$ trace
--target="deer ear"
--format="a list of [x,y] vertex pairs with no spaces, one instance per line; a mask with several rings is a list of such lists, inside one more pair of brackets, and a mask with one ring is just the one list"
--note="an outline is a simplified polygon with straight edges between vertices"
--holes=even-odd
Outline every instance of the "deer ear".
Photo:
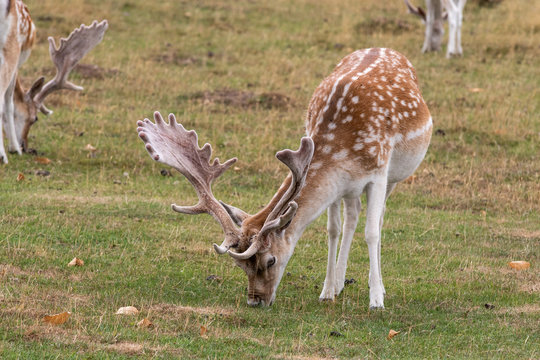
[[233,221],[237,226],[242,226],[243,221],[248,217],[250,216],[250,215],[242,210],[235,207],[227,204],[221,201],[219,201],[221,205],[222,205],[229,215]]
[[32,99],[36,96],[35,95],[39,93],[43,87],[45,80],[46,79],[42,76],[36,80],[32,85],[28,92],[26,93],[29,95],[30,99]]

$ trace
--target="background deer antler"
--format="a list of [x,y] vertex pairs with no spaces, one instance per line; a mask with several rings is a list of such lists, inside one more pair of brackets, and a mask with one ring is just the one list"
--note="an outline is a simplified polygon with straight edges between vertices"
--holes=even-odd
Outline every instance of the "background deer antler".
[[214,244],[216,251],[221,254],[225,252],[238,241],[238,230],[230,216],[214,196],[211,189],[211,183],[227,170],[238,159],[232,158],[221,164],[217,158],[210,165],[210,159],[212,151],[210,143],[205,144],[201,149],[198,145],[198,136],[194,130],[188,131],[180,124],[176,122],[174,114],[169,114],[169,125],[165,122],[159,112],[154,112],[155,124],[147,119],[138,122],[137,130],[140,138],[145,142],[147,150],[154,160],[171,166],[180,172],[191,182],[197,193],[199,200],[198,204],[191,206],[184,206],[172,205],[173,210],[186,214],[196,214],[207,213],[213,216],[221,225],[225,234],[225,239],[221,246]]
[[[57,72],[54,78],[43,86],[39,92],[34,96],[34,100],[44,114],[49,114],[53,112],[46,108],[43,104],[44,99],[53,92],[64,89],[79,91],[83,90],[83,87],[75,85],[67,80],[69,74],[76,64],[91,50],[102,41],[104,34],[108,27],[108,22],[104,20],[99,23],[95,20],[89,27],[83,24],[72,32],[67,39],[62,38],[57,49],[54,38],[48,37],[50,55],[52,60],[55,65]],[[43,81],[40,77],[36,82]]]

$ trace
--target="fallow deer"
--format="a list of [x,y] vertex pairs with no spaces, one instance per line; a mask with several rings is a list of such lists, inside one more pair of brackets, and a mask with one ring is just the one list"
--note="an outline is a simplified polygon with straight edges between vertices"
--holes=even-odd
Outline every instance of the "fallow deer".
[[3,143],[2,127],[4,126],[7,137],[9,141],[9,151],[21,154],[21,148],[16,135],[16,130],[14,124],[14,112],[13,95],[15,88],[18,68],[24,63],[29,56],[36,37],[36,30],[27,8],[21,0],[0,0],[0,93],[4,99],[0,99],[0,117],[2,118],[0,122],[0,160],[6,163],[8,162]]
[[[4,95],[4,102],[0,105],[0,109],[9,142],[9,151],[20,153],[27,150],[29,128],[38,120],[37,114],[41,112],[49,116],[52,112],[43,103],[46,97],[56,91],[64,89],[83,91],[82,87],[73,84],[66,79],[71,71],[80,60],[102,40],[109,23],[105,20],[99,23],[95,20],[90,26],[82,25],[73,31],[67,39],[61,39],[58,49],[53,38],[48,37],[50,55],[57,71],[56,76],[44,85],[44,77],[39,77],[27,91],[23,88],[17,75],[17,69],[28,57],[35,39],[35,27],[31,19],[26,6],[19,0],[13,0],[1,5],[6,5],[8,10],[6,17],[0,20],[0,33],[7,34],[3,46],[3,54],[0,71],[0,90]],[[3,143],[2,130],[0,125],[0,158],[4,163],[8,162]]]
[[[187,132],[171,113],[168,124],[158,112],[154,113],[155,123],[147,119],[138,122],[137,131],[151,157],[155,160],[174,167],[192,183],[200,200],[197,205],[184,207],[172,204],[173,210],[186,214],[209,213],[221,224],[226,237],[221,245],[213,244],[217,254],[228,253],[248,275],[248,305],[269,305],[273,303],[276,291],[288,262],[300,237],[308,225],[328,209],[328,261],[326,277],[320,300],[332,300],[343,290],[348,257],[361,206],[360,196],[364,191],[367,196],[367,208],[365,234],[370,259],[369,286],[370,308],[383,308],[385,292],[381,276],[381,231],[386,200],[398,182],[408,178],[420,164],[426,153],[431,137],[432,121],[428,108],[421,95],[414,68],[404,56],[393,50],[381,47],[356,51],[345,57],[315,91],[308,108],[306,119],[307,136],[302,138],[299,151],[284,150],[275,154],[291,171],[268,205],[254,215],[220,202],[212,195],[211,184],[235,162],[236,157],[221,164],[217,158],[210,164],[212,149],[208,143],[199,149],[197,133],[193,130]],[[343,235],[336,265],[336,257],[341,224],[340,205],[344,202]]]
[[99,23],[95,20],[89,27],[83,24],[71,32],[67,39],[62,38],[57,49],[54,38],[48,37],[50,57],[56,68],[56,74],[54,78],[46,83],[44,83],[44,77],[39,77],[32,85],[28,91],[24,90],[19,80],[17,78],[14,97],[15,111],[14,125],[17,138],[24,151],[28,150],[28,136],[31,126],[38,120],[37,116],[39,112],[49,116],[53,112],[44,105],[45,98],[54,92],[64,89],[78,91],[82,91],[83,87],[74,84],[67,80],[68,76],[77,63],[90,51],[101,42],[108,27],[108,20],[104,20]]

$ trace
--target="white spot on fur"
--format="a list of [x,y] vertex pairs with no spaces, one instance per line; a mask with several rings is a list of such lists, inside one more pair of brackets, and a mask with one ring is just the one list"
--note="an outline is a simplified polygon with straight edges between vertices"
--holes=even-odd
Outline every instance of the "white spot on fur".
[[345,123],[351,122],[353,118],[351,115],[349,115],[343,119],[342,122]]
[[323,136],[326,140],[330,141],[334,140],[335,136],[333,133],[326,133],[328,134],[324,134]]
[[354,96],[351,100],[354,104],[357,104],[359,100],[358,96]]
[[347,149],[343,149],[338,152],[334,154],[333,154],[332,158],[335,160],[342,160],[346,158],[348,154],[348,150]]
[[327,154],[331,152],[332,151],[332,147],[330,145],[326,145],[322,148],[322,152],[325,154]]

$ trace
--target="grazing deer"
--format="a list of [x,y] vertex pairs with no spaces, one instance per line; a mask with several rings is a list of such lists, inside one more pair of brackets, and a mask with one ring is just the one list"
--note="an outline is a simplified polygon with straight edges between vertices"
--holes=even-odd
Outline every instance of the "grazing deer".
[[[448,58],[457,55],[461,56],[463,52],[461,44],[461,31],[464,7],[467,0],[426,0],[427,13],[420,7],[416,7],[410,4],[409,0],[404,0],[409,12],[420,17],[426,26],[424,43],[422,48],[422,52],[439,51],[442,43],[444,32],[443,21],[447,19],[449,24],[449,37],[446,56]],[[443,7],[447,11],[443,12]]]
[[[235,162],[236,157],[221,164],[217,158],[210,164],[212,148],[208,143],[199,149],[197,133],[193,130],[187,132],[171,113],[168,124],[157,111],[154,115],[155,123],[147,119],[138,122],[138,133],[151,157],[155,160],[174,167],[192,183],[199,198],[198,205],[184,207],[172,204],[173,210],[186,214],[209,213],[220,223],[226,236],[221,245],[213,244],[217,254],[228,253],[248,276],[248,305],[270,305],[274,301],[276,290],[297,242],[308,225],[328,209],[328,261],[326,277],[320,300],[332,300],[343,290],[348,257],[361,206],[360,196],[365,190],[367,197],[367,210],[365,232],[370,262],[369,283],[371,308],[384,308],[384,289],[380,268],[381,232],[386,200],[397,184],[411,175],[425,156],[431,137],[432,119],[420,92],[415,71],[410,62],[401,54],[391,49],[373,48],[353,52],[342,60],[330,75],[317,87],[309,105],[306,120],[307,137],[302,138],[299,151],[284,150],[277,153],[275,157],[289,167],[290,173],[268,205],[254,215],[220,202],[212,194],[211,183]],[[343,235],[337,265],[336,258],[341,224],[340,207],[343,201],[344,207]]]
[[[6,126],[6,132],[10,142],[9,151],[21,154],[28,146],[28,135],[30,128],[38,119],[37,115],[40,111],[49,116],[52,112],[43,103],[46,97],[56,91],[64,89],[83,91],[82,87],[73,84],[66,79],[74,67],[80,60],[102,40],[109,23],[105,20],[99,23],[95,21],[89,26],[82,25],[71,33],[67,39],[61,39],[58,49],[53,38],[48,38],[51,58],[57,70],[56,76],[44,85],[44,76],[37,79],[28,91],[23,88],[17,75],[17,69],[28,57],[35,38],[35,28],[25,5],[19,0],[15,1],[7,1],[8,9],[6,17],[0,20],[0,33],[8,35],[3,43],[3,54],[0,71],[0,89],[5,95],[5,100],[0,106],[0,113]],[[4,163],[8,162],[3,143],[3,136],[0,137],[0,158]],[[0,123],[0,135],[2,134]],[[2,32],[2,27],[6,30]]]
[[7,163],[7,157],[3,143],[3,139],[2,128],[5,127],[5,131],[9,142],[9,151],[21,154],[21,148],[16,135],[16,130],[14,124],[14,109],[13,96],[16,84],[17,74],[18,69],[26,60],[30,54],[32,48],[36,37],[36,30],[27,8],[21,0],[0,0],[0,47],[2,50],[0,54],[0,93],[4,99],[0,99],[0,117],[2,118],[0,122],[0,161]]
[[108,20],[104,20],[99,23],[95,20],[89,27],[83,24],[78,28],[72,31],[67,39],[61,38],[58,49],[52,36],[48,38],[50,56],[56,68],[56,74],[54,78],[45,84],[43,75],[35,81],[28,91],[25,91],[17,78],[14,97],[15,109],[15,117],[14,121],[17,138],[25,152],[28,148],[28,136],[30,128],[38,119],[37,115],[39,111],[48,116],[53,113],[44,105],[44,101],[48,96],[54,92],[65,89],[69,90],[82,91],[83,87],[74,84],[67,80],[71,71],[82,58],[98,44],[102,41],[104,34],[108,27]]

